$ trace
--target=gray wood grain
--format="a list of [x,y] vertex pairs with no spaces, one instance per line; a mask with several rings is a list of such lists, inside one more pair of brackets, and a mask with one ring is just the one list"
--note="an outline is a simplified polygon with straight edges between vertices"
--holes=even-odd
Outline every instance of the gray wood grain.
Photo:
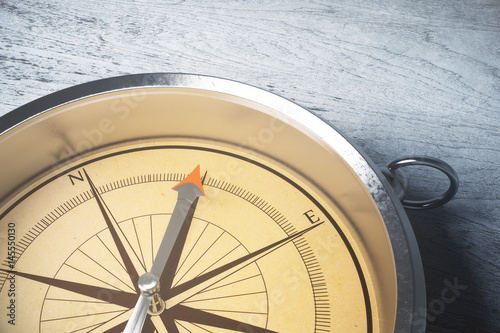
[[[138,1],[1,0],[0,5],[0,115],[39,97],[66,87],[96,79],[130,73],[153,72],[185,72],[212,75],[237,80],[266,89],[296,102],[324,118],[362,147],[376,163],[385,163],[405,155],[428,155],[441,158],[451,164],[460,175],[461,185],[457,198],[445,206],[431,211],[408,211],[422,252],[428,293],[428,332],[500,332],[499,310],[500,306],[500,221],[500,149],[500,2],[496,0],[452,1],[367,0],[305,1]],[[441,191],[442,177],[436,173],[417,172],[411,185],[416,195]],[[464,287],[455,300],[440,307],[441,294],[447,286],[446,280]]]

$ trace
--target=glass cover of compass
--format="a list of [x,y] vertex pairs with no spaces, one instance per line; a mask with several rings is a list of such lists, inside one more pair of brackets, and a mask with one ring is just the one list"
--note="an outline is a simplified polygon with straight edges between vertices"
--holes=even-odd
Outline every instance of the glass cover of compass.
[[0,118],[0,332],[319,332],[418,332],[423,328],[417,312],[426,306],[420,257],[411,228],[399,202],[372,162],[333,127],[294,103],[260,89],[232,81],[203,76],[179,74],[141,74],[96,81],[54,93],[19,108]]

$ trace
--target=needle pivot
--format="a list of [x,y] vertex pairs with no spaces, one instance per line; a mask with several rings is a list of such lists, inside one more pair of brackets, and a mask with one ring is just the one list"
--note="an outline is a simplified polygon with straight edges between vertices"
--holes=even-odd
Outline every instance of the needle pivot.
[[151,315],[160,315],[164,311],[165,307],[165,303],[161,298],[159,294],[160,286],[159,282],[159,278],[155,275],[151,273],[145,273],[139,278],[138,283],[139,288],[145,296],[152,296],[152,298],[147,312]]
[[152,295],[158,292],[159,290],[159,278],[154,274],[150,273],[146,273],[142,275],[141,275],[139,279],[138,280],[138,286],[139,288],[142,292],[143,293],[147,295]]

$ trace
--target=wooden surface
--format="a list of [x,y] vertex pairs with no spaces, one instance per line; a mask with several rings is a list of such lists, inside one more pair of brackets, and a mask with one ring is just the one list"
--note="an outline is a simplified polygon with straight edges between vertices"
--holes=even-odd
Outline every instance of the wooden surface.
[[[456,199],[443,207],[427,211],[408,211],[422,254],[426,279],[428,303],[428,332],[500,332],[500,231],[500,149],[500,2],[496,0],[435,0],[273,1],[138,1],[0,0],[0,115],[39,97],[66,87],[96,79],[130,73],[153,72],[182,72],[212,75],[240,81],[263,88],[294,101],[321,116],[350,137],[377,163],[386,163],[404,155],[428,155],[441,158],[453,166],[460,176],[461,184]],[[417,171],[411,173],[419,179],[410,184],[417,196],[442,190],[443,177],[438,173]]]

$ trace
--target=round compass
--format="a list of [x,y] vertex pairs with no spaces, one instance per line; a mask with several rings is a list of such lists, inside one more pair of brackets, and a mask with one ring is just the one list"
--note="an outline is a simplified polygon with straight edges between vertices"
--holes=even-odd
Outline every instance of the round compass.
[[69,88],[30,103],[0,118],[0,153],[2,164],[0,199],[0,284],[1,332],[248,332],[419,332],[425,328],[425,290],[419,252],[404,211],[381,172],[356,147],[329,125],[297,105],[263,90],[223,79],[183,74],[143,74],[107,79]]

